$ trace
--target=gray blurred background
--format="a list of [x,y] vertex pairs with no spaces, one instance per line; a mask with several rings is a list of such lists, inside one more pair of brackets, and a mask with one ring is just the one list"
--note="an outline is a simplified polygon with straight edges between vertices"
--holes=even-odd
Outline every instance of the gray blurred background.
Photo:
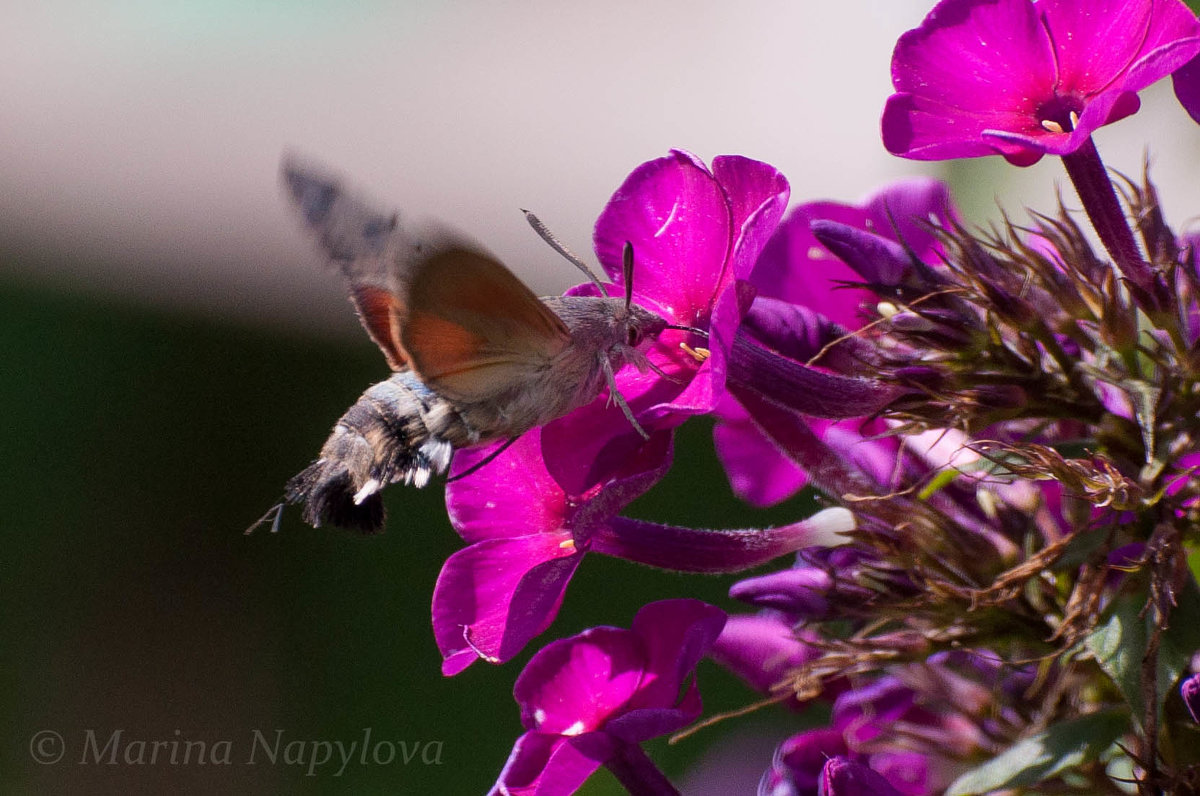
[[[354,319],[337,276],[325,270],[280,199],[276,170],[285,148],[318,157],[386,205],[447,219],[487,244],[540,293],[556,293],[579,278],[528,229],[517,208],[534,209],[568,246],[589,254],[592,224],[612,191],[636,165],[678,146],[704,157],[733,152],[769,161],[791,178],[794,199],[856,199],[885,180],[912,173],[949,176],[969,221],[984,224],[1028,204],[1048,211],[1063,173],[1056,161],[1017,171],[994,159],[950,166],[902,161],[884,153],[877,134],[893,41],[929,9],[927,2],[457,2],[53,2],[6,5],[0,32],[0,521],[4,534],[0,683],[0,788],[3,792],[478,793],[489,788],[521,728],[510,691],[523,660],[442,679],[427,615],[439,564],[460,544],[445,518],[440,490],[391,490],[389,533],[371,541],[306,527],[290,512],[279,535],[241,532],[278,497],[284,481],[313,458],[334,419],[387,368]],[[1194,215],[1200,134],[1163,85],[1144,94],[1144,111],[1096,137],[1108,164],[1136,176],[1149,146],[1168,217],[1181,226]],[[710,527],[789,521],[811,510],[803,499],[764,513],[737,507],[713,458],[705,422],[683,429],[675,471],[632,510],[643,517]],[[765,710],[653,752],[690,793],[735,793],[752,786],[793,717]],[[584,563],[549,639],[601,623],[627,625],[637,607],[649,599],[693,594],[723,605],[730,579],[679,577],[597,558]],[[304,764],[244,765],[254,733],[291,740],[356,741],[366,729],[429,754],[440,741],[440,763],[325,765],[308,777]],[[103,743],[118,729],[128,741],[230,740],[235,765],[81,765],[88,730]],[[710,710],[737,709],[755,695],[707,664],[701,671]],[[42,730],[63,737],[63,760],[40,765],[30,752]],[[585,793],[615,792],[612,780],[600,774]]]

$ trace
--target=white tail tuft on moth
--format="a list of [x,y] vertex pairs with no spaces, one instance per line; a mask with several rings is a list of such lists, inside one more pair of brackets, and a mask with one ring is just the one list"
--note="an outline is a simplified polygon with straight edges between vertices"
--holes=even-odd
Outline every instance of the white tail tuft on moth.
[[514,438],[592,401],[607,386],[636,430],[645,435],[616,387],[615,372],[628,363],[644,370],[651,366],[642,350],[670,325],[659,316],[632,303],[633,249],[627,242],[624,257],[625,296],[611,298],[589,268],[554,239],[537,218],[527,213],[530,223],[549,244],[583,271],[602,293],[600,297],[564,296],[539,299],[500,262],[464,237],[441,225],[408,230],[396,213],[380,212],[350,193],[323,170],[287,156],[281,172],[287,195],[329,259],[341,269],[361,322],[394,371],[391,377],[370,387],[338,421],[315,462],[288,482],[284,501],[304,504],[303,519],[315,527],[327,523],[371,533],[381,532],[385,518],[380,490],[398,481],[421,486],[448,468],[454,450]]

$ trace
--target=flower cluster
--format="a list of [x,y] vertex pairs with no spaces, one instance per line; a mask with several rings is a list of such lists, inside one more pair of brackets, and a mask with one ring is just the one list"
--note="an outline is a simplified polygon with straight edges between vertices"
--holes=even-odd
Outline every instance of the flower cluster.
[[[857,204],[810,202],[788,208],[790,185],[774,167],[744,157],[719,157],[709,165],[679,150],[639,166],[617,190],[596,224],[595,251],[615,290],[623,292],[623,251],[635,251],[633,300],[673,324],[647,351],[648,367],[615,375],[624,409],[609,394],[505,447],[458,454],[446,495],[450,519],[468,545],[446,561],[433,597],[433,629],[449,676],[477,661],[508,662],[551,625],[575,571],[593,553],[686,573],[738,573],[788,555],[786,567],[734,583],[729,595],[754,611],[731,614],[691,599],[644,606],[629,629],[595,628],[541,648],[516,681],[524,728],[495,787],[497,794],[572,793],[598,766],[607,766],[633,794],[676,792],[640,747],[649,738],[679,731],[702,715],[695,665],[707,655],[777,703],[830,702],[830,721],[783,740],[760,785],[761,794],[920,794],[1036,790],[1061,793],[1186,792],[1200,786],[1200,678],[1191,658],[1200,647],[1200,592],[1187,558],[1200,548],[1200,240],[1170,228],[1149,179],[1111,178],[1090,135],[1138,111],[1138,91],[1170,75],[1185,110],[1200,120],[1200,20],[1179,0],[943,0],[894,48],[893,94],[882,113],[883,144],[896,155],[923,160],[999,155],[1019,167],[1049,155],[1061,158],[1093,232],[1063,208],[979,231],[962,220],[945,185],[927,178],[893,183]],[[697,414],[715,417],[714,446],[737,496],[754,505],[773,505],[807,487],[822,494],[826,509],[778,528],[697,529],[624,517],[621,511],[671,469],[673,430]]]

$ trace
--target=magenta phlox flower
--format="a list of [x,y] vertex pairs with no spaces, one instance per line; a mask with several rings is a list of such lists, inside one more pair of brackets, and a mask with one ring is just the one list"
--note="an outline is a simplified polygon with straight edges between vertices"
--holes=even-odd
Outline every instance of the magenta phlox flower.
[[[798,538],[779,545],[784,536],[773,529],[766,544],[752,531],[707,535],[695,543],[696,531],[622,520],[616,513],[661,476],[670,465],[670,429],[690,415],[710,411],[722,394],[730,343],[753,294],[744,281],[787,204],[789,186],[780,173],[766,164],[736,156],[715,158],[711,169],[688,153],[677,151],[636,168],[617,191],[597,222],[595,240],[598,259],[615,283],[608,289],[623,294],[622,265],[626,242],[634,246],[634,300],[673,323],[706,330],[707,340],[683,331],[669,331],[646,352],[651,365],[642,372],[627,367],[617,374],[618,388],[644,428],[656,433],[644,441],[608,394],[523,438],[477,476],[449,485],[447,503],[456,528],[471,545],[447,560],[434,595],[434,624],[447,675],[456,673],[478,657],[497,663],[508,659],[553,621],[566,585],[584,553],[591,549],[660,566],[716,571],[741,566],[739,554],[786,553],[802,544]],[[463,473],[489,453],[467,451],[456,456],[453,473]],[[686,339],[711,353],[706,359],[679,348]],[[594,285],[581,285],[571,293],[595,293]]]
[[[893,182],[854,205],[827,201],[807,203],[794,208],[767,243],[750,277],[759,295],[747,316],[746,333],[767,348],[798,363],[806,363],[833,341],[841,339],[840,347],[851,349],[855,341],[846,335],[863,324],[862,305],[878,303],[881,288],[900,284],[914,267],[913,261],[936,262],[941,250],[931,226],[946,226],[958,219],[945,184],[933,179],[917,178]],[[717,413],[721,420],[713,432],[717,451],[737,495],[755,505],[770,506],[795,494],[809,482],[809,473],[770,436],[738,400],[725,398]],[[805,420],[817,441],[883,484],[894,469],[896,446],[883,423],[860,419],[841,420],[810,415]],[[861,234],[859,240],[886,246],[891,257],[847,255],[845,249],[833,251],[813,234],[812,224],[819,221]],[[848,356],[848,368],[854,365],[854,356]]]
[[883,140],[889,152],[909,158],[932,160],[1000,154],[1015,165],[1031,165],[1045,154],[1066,155],[1079,149],[1097,128],[1136,113],[1140,104],[1137,92],[1184,66],[1200,52],[1200,22],[1181,0],[942,0],[917,28],[902,35],[893,53],[892,76],[896,93],[889,98],[882,117]]
[[[670,432],[660,432],[603,481],[571,493],[550,475],[541,454],[541,433],[536,429],[524,435],[474,477],[449,482],[446,492],[447,509],[454,528],[470,545],[450,556],[440,574],[433,594],[433,623],[436,640],[444,658],[443,673],[455,675],[479,657],[497,663],[509,660],[531,639],[548,627],[561,605],[566,586],[589,546],[589,537],[619,510],[658,481],[670,466]],[[455,458],[452,473],[465,471],[491,453],[487,449],[462,451]]]
[[[834,507],[792,524],[768,528],[716,530],[686,528],[618,516],[625,506],[656,483],[670,468],[672,433],[660,430],[619,457],[600,456],[607,469],[597,470],[594,451],[611,449],[603,443],[604,426],[594,430],[593,446],[582,445],[574,455],[566,449],[556,451],[557,474],[549,469],[543,430],[529,431],[476,474],[447,484],[447,508],[453,526],[469,545],[446,560],[434,590],[432,615],[435,637],[444,659],[443,674],[455,675],[480,658],[496,664],[509,660],[551,624],[561,605],[569,581],[586,553],[598,553],[676,571],[715,573],[741,571],[808,546],[840,543],[855,524],[851,513]],[[466,471],[493,453],[488,449],[460,451],[453,460],[452,475]],[[607,427],[611,439],[629,440],[628,429]]]
[[593,628],[575,636],[553,642],[535,654],[517,680],[513,691],[527,732],[517,741],[492,794],[562,794],[574,792],[600,765],[620,765],[643,757],[638,745],[645,740],[681,729],[701,714],[701,700],[693,670],[718,636],[726,620],[723,612],[700,601],[681,599],[648,604],[637,613],[629,630],[610,627]]
[[[629,367],[617,374],[617,386],[645,429],[673,428],[690,416],[712,411],[723,395],[730,349],[737,329],[754,293],[746,281],[765,243],[782,217],[790,192],[786,179],[770,165],[739,156],[717,156],[710,168],[691,154],[676,150],[666,156],[640,165],[616,191],[597,221],[594,236],[596,255],[613,283],[608,289],[615,295],[624,292],[622,267],[625,244],[631,244],[634,252],[633,301],[673,323],[703,330],[707,337],[677,330],[666,330],[646,353],[651,367],[642,372]],[[587,440],[596,425],[630,425],[607,395],[546,427],[547,442],[573,447]],[[694,356],[680,347],[681,342],[709,351],[707,358]],[[586,283],[570,290],[568,294],[595,294],[595,287]]]

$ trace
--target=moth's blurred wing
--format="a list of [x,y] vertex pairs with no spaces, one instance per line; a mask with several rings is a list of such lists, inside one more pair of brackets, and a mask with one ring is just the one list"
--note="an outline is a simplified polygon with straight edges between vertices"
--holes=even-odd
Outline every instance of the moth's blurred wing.
[[365,329],[382,351],[393,371],[403,369],[408,363],[399,342],[399,316],[402,310],[402,288],[396,274],[396,263],[412,245],[399,227],[397,215],[376,210],[344,190],[337,179],[293,157],[285,157],[280,171],[289,198],[298,211],[307,230],[314,234],[322,248],[347,279],[350,296]]
[[350,294],[363,325],[396,371],[410,366],[428,386],[451,398],[480,401],[522,382],[566,348],[571,339],[563,322],[502,264],[445,227],[430,224],[417,229],[400,223],[396,214],[378,211],[346,190],[324,171],[288,156],[281,171],[289,195],[307,227],[348,280]]
[[467,401],[479,401],[519,385],[546,366],[571,343],[566,325],[502,264],[482,252],[466,246],[441,246],[426,244],[422,255],[413,257],[403,269],[405,305],[400,324],[400,345],[409,363],[427,385],[446,396]]

